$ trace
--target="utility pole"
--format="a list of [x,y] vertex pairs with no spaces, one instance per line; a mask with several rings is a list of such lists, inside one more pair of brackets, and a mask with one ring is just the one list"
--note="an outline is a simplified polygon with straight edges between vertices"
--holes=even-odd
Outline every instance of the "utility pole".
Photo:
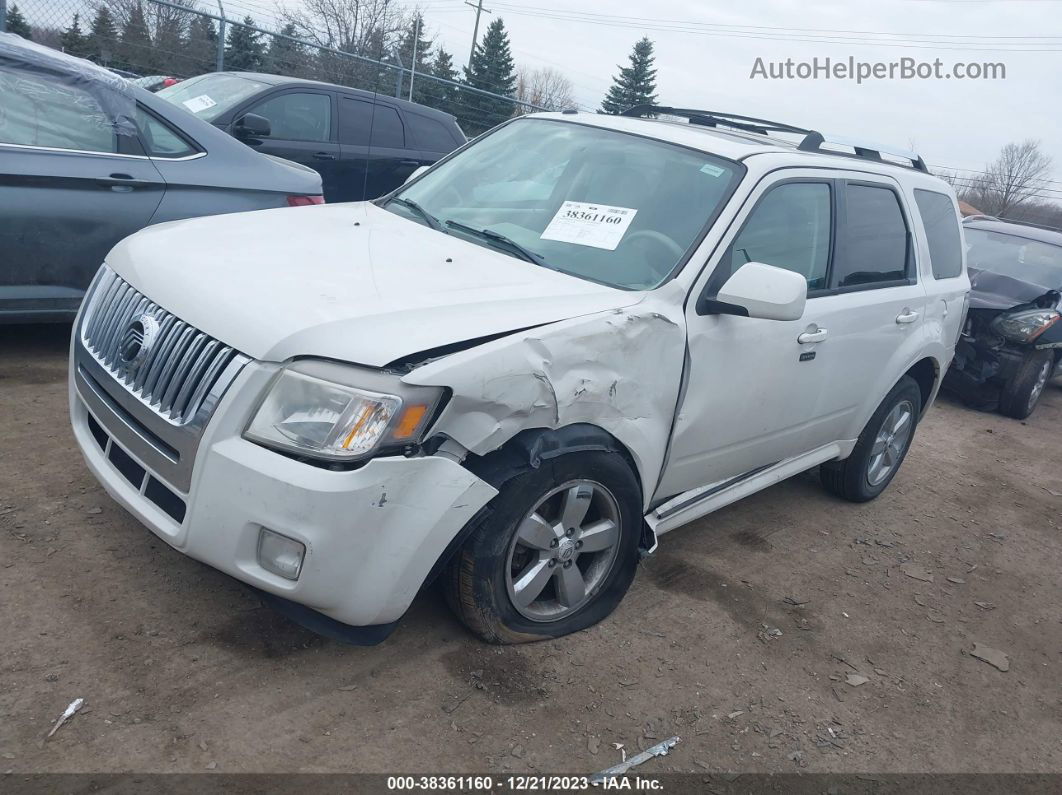
[[421,17],[418,13],[415,19],[415,26],[410,77],[410,82],[408,99],[411,103],[413,99],[413,86],[417,61],[417,48],[419,41],[419,37]]
[[466,5],[475,9],[476,13],[472,43],[468,64],[469,69],[471,69],[472,59],[476,46],[481,13],[485,12],[491,14],[492,10],[483,8],[483,0],[477,0],[476,4],[469,0],[465,0]]
[[6,6],[6,0],[0,0],[0,33],[5,32],[6,30],[6,15],[7,11]]
[[224,8],[221,0],[217,0],[220,16],[218,37],[216,51],[216,67],[215,71],[220,72],[224,71],[224,55],[226,32],[226,20]]

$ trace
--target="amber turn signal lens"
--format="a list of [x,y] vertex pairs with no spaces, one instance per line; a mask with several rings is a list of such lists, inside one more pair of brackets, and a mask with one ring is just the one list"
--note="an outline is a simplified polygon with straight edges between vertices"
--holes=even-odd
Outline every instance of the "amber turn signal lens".
[[428,407],[424,405],[411,405],[402,412],[396,425],[392,436],[397,440],[407,439],[413,437],[419,425],[427,411]]

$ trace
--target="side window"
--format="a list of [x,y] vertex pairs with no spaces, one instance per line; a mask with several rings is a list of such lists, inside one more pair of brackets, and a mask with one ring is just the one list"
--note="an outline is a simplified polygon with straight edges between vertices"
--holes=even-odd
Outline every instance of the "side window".
[[438,120],[412,113],[407,111],[405,115],[418,146],[422,149],[433,152],[442,153],[448,153],[456,147],[456,142],[447,127]]
[[94,97],[84,89],[65,84],[48,75],[27,72],[7,66],[0,66],[0,139],[0,143],[5,143],[105,153],[117,153],[117,138],[111,120]]
[[405,135],[402,121],[397,111],[392,107],[377,103],[372,120],[371,143],[372,147],[389,148],[405,148]]
[[915,189],[914,194],[927,236],[933,274],[936,279],[941,279],[959,276],[962,271],[961,237],[955,208],[951,198],[944,194],[922,189]]
[[195,154],[197,150],[183,139],[180,135],[167,125],[138,106],[137,110],[136,121],[138,129],[146,154],[153,157],[166,158],[180,158]]
[[339,139],[341,143],[351,145],[368,146],[372,121],[373,105],[369,102],[363,101],[344,96],[340,96],[339,125]]
[[297,141],[326,142],[330,140],[331,122],[331,97],[326,94],[293,92],[280,95],[266,100],[251,108],[249,112],[265,117],[270,121],[271,128],[270,138]]
[[718,289],[729,275],[748,262],[759,262],[779,267],[801,274],[807,279],[809,290],[825,288],[830,249],[832,205],[830,184],[819,182],[793,182],[782,184],[772,189],[761,198],[725,255],[722,265],[729,265],[729,269],[723,268],[725,277],[714,286]]
[[902,280],[907,276],[909,236],[897,194],[890,188],[848,183],[845,222],[840,226],[838,251],[830,286],[841,288]]

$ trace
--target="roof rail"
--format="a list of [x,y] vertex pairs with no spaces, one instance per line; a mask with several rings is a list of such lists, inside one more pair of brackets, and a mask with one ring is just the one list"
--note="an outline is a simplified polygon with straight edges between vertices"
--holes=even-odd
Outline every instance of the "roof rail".
[[[797,148],[802,151],[822,153],[885,162],[881,155],[885,154],[909,160],[913,169],[926,173],[930,173],[923,159],[915,152],[899,148],[863,142],[838,136],[827,136],[818,131],[763,119],[724,112],[642,104],[627,109],[619,115],[631,117],[666,114],[687,118],[691,124],[713,127],[721,126],[764,135],[774,132],[798,134],[804,136]],[[825,144],[829,144],[852,147],[854,153],[840,152],[821,148]]]
[[1004,220],[998,217],[981,213],[975,214],[963,217],[962,222],[979,220],[984,221],[984,220],[991,221],[999,221]]

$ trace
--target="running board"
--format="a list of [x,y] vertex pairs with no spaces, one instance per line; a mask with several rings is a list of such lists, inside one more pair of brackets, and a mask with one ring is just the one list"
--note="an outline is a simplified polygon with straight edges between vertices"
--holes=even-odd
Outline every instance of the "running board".
[[660,535],[724,507],[743,498],[822,463],[839,458],[849,453],[854,443],[835,442],[786,460],[757,469],[726,481],[707,485],[679,494],[656,508],[644,518],[655,536]]

